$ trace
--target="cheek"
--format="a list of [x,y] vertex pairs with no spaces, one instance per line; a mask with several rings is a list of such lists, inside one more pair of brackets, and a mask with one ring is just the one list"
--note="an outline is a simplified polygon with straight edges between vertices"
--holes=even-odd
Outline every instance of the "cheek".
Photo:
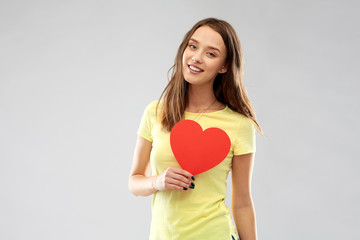
[[225,62],[226,61],[222,60],[218,62],[217,61],[216,67],[218,70],[222,69],[224,67],[225,63]]
[[183,54],[182,61],[182,68],[184,68],[184,66],[188,65],[186,63],[186,58],[185,54]]
[[188,52],[185,50],[183,54],[182,60],[184,64],[188,58]]
[[191,59],[191,53],[188,53],[190,52],[185,50],[182,57],[182,68],[185,70],[187,67],[189,61],[191,61],[188,59]]
[[211,69],[215,72],[216,72],[220,69],[221,69],[223,65],[222,66],[222,62],[221,62],[215,61],[217,62],[212,62],[211,65],[212,66],[208,65],[208,66],[212,68]]

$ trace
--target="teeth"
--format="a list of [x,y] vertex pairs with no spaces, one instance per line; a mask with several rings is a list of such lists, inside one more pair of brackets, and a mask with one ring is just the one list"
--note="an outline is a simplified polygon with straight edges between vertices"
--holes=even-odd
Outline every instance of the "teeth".
[[199,72],[201,72],[201,70],[193,66],[189,65],[189,68],[194,71]]

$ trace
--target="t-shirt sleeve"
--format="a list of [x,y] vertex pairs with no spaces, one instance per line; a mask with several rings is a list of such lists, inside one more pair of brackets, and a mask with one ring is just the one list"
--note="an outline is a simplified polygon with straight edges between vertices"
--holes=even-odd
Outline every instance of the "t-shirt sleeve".
[[246,117],[245,117],[240,121],[239,125],[240,123],[237,133],[235,137],[234,154],[235,155],[240,155],[248,153],[255,152],[256,150],[256,143],[255,128],[250,118]]
[[151,118],[153,113],[151,112],[154,103],[150,103],[145,109],[142,116],[139,128],[138,129],[137,134],[142,137],[146,139],[151,142],[153,142],[152,133],[152,122]]

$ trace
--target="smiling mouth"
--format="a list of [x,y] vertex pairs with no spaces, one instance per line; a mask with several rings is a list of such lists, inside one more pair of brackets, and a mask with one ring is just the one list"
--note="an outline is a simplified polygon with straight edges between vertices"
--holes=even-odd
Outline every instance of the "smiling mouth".
[[195,72],[202,72],[205,71],[192,65],[188,64],[189,69]]

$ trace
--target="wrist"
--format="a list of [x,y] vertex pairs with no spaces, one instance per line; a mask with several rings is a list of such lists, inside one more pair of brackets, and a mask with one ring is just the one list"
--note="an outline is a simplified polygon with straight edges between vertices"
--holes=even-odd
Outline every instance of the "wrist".
[[158,191],[159,190],[157,182],[158,180],[158,174],[157,176],[153,176],[151,182],[151,189],[155,191]]

